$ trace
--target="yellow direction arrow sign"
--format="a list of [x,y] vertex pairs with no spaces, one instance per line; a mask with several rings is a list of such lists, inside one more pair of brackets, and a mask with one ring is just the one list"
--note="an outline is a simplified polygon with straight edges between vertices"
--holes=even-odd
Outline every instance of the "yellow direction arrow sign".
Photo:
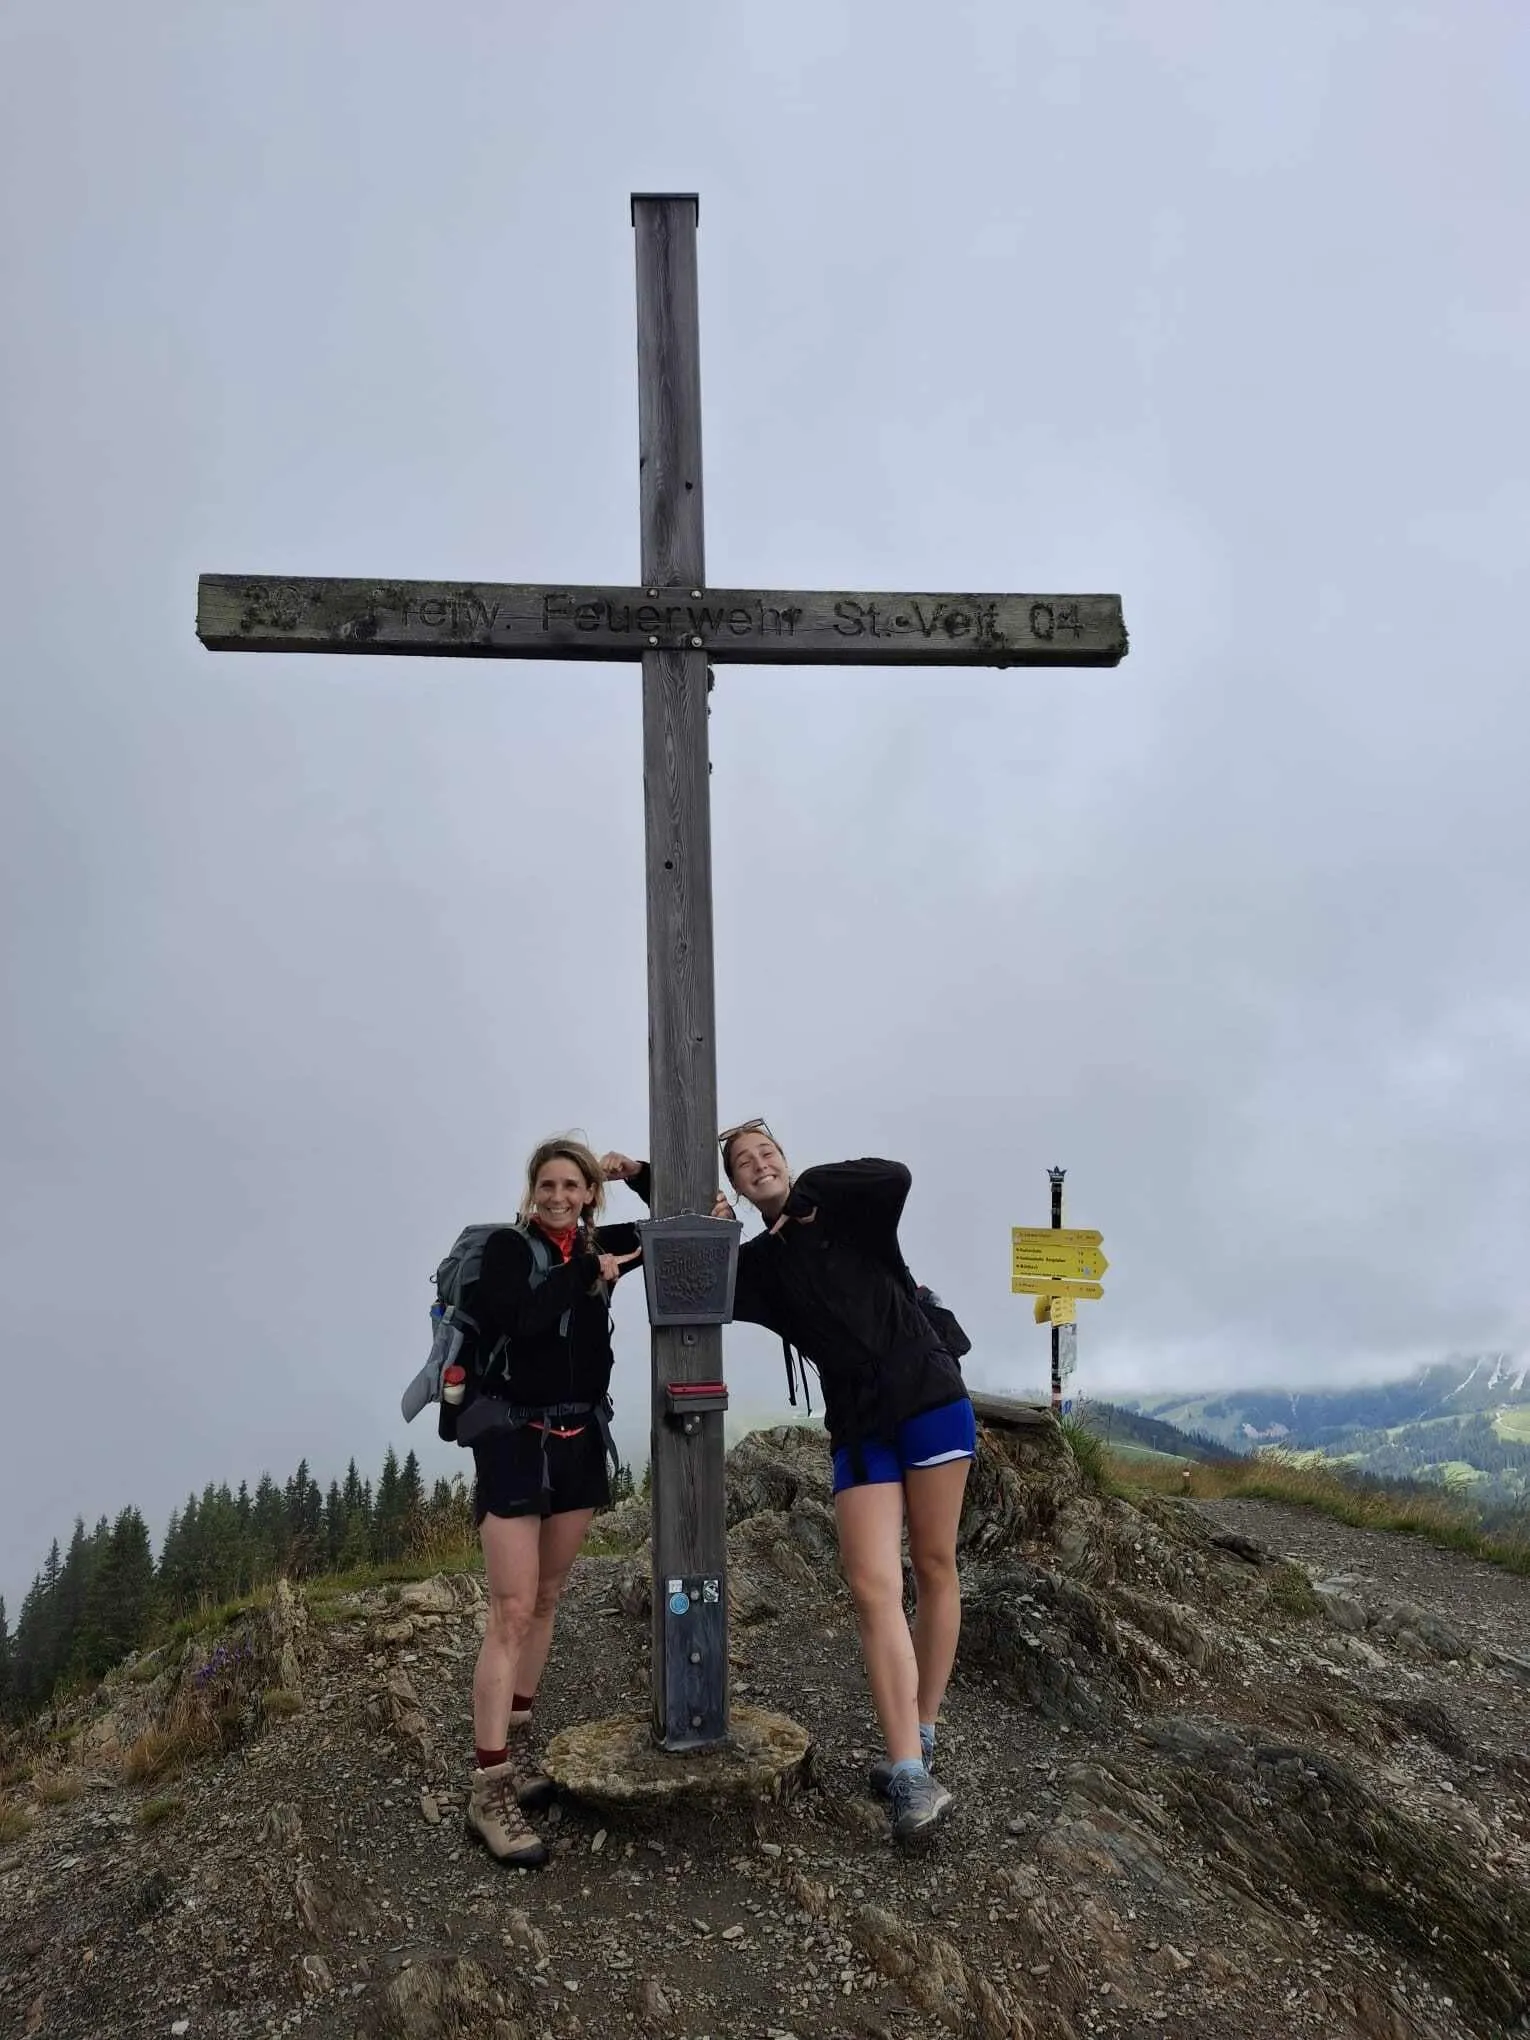
[[1035,1296],[1034,1319],[1037,1325],[1074,1323],[1076,1315],[1075,1300],[1071,1297],[1050,1292]]
[[1045,1275],[1035,1276],[1027,1273],[1013,1275],[1012,1280],[1012,1293],[1039,1296],[1059,1295],[1097,1300],[1103,1297],[1103,1286],[1098,1283]]
[[1080,1229],[1012,1228],[1012,1273],[1017,1277],[1053,1276],[1067,1280],[1099,1281],[1109,1264],[1103,1253],[1100,1232]]

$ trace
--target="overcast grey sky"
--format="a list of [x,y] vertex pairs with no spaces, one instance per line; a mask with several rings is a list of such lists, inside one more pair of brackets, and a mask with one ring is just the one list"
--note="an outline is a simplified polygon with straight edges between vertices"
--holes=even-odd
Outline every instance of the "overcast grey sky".
[[[418,1446],[431,1475],[459,1459],[398,1419],[397,1393],[422,1356],[430,1271],[460,1223],[508,1209],[528,1146],[553,1128],[642,1149],[646,1125],[639,687],[630,668],[210,656],[192,635],[198,570],[630,582],[637,565],[631,189],[699,189],[709,577],[718,586],[1121,590],[1135,648],[1114,673],[723,670],[712,718],[722,1114],[768,1113],[796,1162],[881,1151],[911,1162],[910,1259],[967,1320],[983,1384],[1038,1389],[1047,1342],[1007,1285],[1008,1227],[1046,1221],[1046,1164],[1068,1165],[1069,1218],[1106,1234],[1108,1298],[1081,1312],[1081,1386],[1100,1392],[1263,1379],[1303,1382],[1527,1337],[1530,1007],[1524,580],[1530,542],[1525,279],[1530,15],[1519,0],[1128,0],[618,5],[12,0],[0,17],[0,528],[7,578],[0,842],[4,921],[0,1270],[6,1318],[0,1584],[13,1604],[55,1533],[136,1500],[155,1522],[191,1487]],[[638,1290],[621,1295],[618,1395],[629,1441],[641,1425],[646,1339]],[[775,1405],[779,1353],[743,1331],[728,1342],[736,1405]]]

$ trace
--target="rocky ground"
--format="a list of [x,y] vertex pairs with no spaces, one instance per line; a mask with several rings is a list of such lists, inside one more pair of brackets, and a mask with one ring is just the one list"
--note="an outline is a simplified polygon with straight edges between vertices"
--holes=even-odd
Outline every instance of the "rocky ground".
[[[837,1579],[824,1443],[803,1429],[754,1433],[729,1458],[735,1691],[811,1728],[811,1779],[791,1795],[752,1806],[621,1817],[566,1802],[540,1818],[554,1855],[543,1873],[502,1872],[462,1839],[469,1679],[483,1607],[473,1574],[350,1596],[281,1590],[266,1613],[122,1669],[95,1700],[51,1724],[0,1796],[0,2031],[70,2040],[106,2035],[238,2040],[298,2031],[317,2040],[571,2040],[571,2036],[982,2036],[987,2040],[1081,2040],[1087,2035],[1442,2040],[1530,2031],[1530,1584],[1455,1556],[1259,1504],[1126,1503],[1087,1492],[1055,1426],[985,1434],[962,1527],[965,1630],[939,1751],[959,1809],[929,1852],[900,1856],[863,1781],[875,1749],[848,1601]],[[539,1706],[547,1727],[646,1706],[648,1626],[643,1514],[631,1506],[602,1520],[612,1550],[578,1565]],[[218,1747],[188,1759],[188,1728]]]

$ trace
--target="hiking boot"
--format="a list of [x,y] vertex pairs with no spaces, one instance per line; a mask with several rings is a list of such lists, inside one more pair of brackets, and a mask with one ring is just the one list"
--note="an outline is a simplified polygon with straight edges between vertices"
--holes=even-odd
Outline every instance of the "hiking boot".
[[529,1738],[525,1731],[517,1732],[513,1727],[507,1738],[507,1766],[512,1774],[517,1801],[522,1808],[534,1811],[544,1807],[555,1797],[556,1787],[553,1779],[540,1769],[531,1754]]
[[904,1844],[926,1840],[953,1804],[952,1794],[928,1772],[898,1773],[891,1778],[887,1795],[894,1839]]
[[486,1769],[474,1769],[464,1825],[469,1836],[482,1842],[496,1859],[516,1867],[540,1867],[548,1861],[548,1850],[527,1821],[517,1799],[514,1765],[509,1762]]
[[[874,1794],[880,1797],[886,1797],[888,1793],[893,1771],[893,1763],[891,1759],[884,1759],[872,1766],[868,1776],[869,1784]],[[935,1768],[935,1757],[932,1753],[923,1759],[926,1771],[933,1775]]]

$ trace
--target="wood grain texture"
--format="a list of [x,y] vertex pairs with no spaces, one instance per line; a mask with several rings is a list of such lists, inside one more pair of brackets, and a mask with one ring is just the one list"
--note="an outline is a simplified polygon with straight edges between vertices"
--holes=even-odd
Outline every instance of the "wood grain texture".
[[[651,649],[700,649],[712,663],[774,664],[1115,666],[1129,647],[1119,596],[1108,594],[985,594],[707,589],[699,571],[670,585],[659,576],[636,588],[211,575],[199,581],[197,631],[208,649],[374,655],[609,660],[636,657]],[[651,509],[657,526],[653,545],[668,573],[677,572],[680,554],[701,552],[699,471],[644,453],[644,515]],[[648,400],[662,418],[672,406],[672,391]]]
[[979,1420],[996,1428],[1029,1429],[1044,1427],[1053,1420],[1046,1404],[969,1390],[969,1397]]
[[[713,939],[706,655],[687,641],[695,632],[669,633],[666,645],[648,645],[656,631],[628,632],[642,659],[645,839],[648,966],[651,1207],[654,1217],[710,1212],[717,1183]],[[689,1432],[665,1417],[663,1392],[668,1381],[722,1379],[721,1329],[664,1327],[652,1333],[653,1634],[651,1668],[654,1726],[665,1747],[696,1747],[723,1740],[729,1730],[723,1415],[710,1412]],[[634,199],[637,288],[641,559],[648,586],[705,585],[695,207],[686,197]],[[666,1585],[678,1577],[714,1582],[718,1598],[704,1620],[671,1614]]]
[[646,587],[703,587],[705,570],[696,203],[691,196],[638,196],[633,203],[636,264],[641,545],[641,570]]

